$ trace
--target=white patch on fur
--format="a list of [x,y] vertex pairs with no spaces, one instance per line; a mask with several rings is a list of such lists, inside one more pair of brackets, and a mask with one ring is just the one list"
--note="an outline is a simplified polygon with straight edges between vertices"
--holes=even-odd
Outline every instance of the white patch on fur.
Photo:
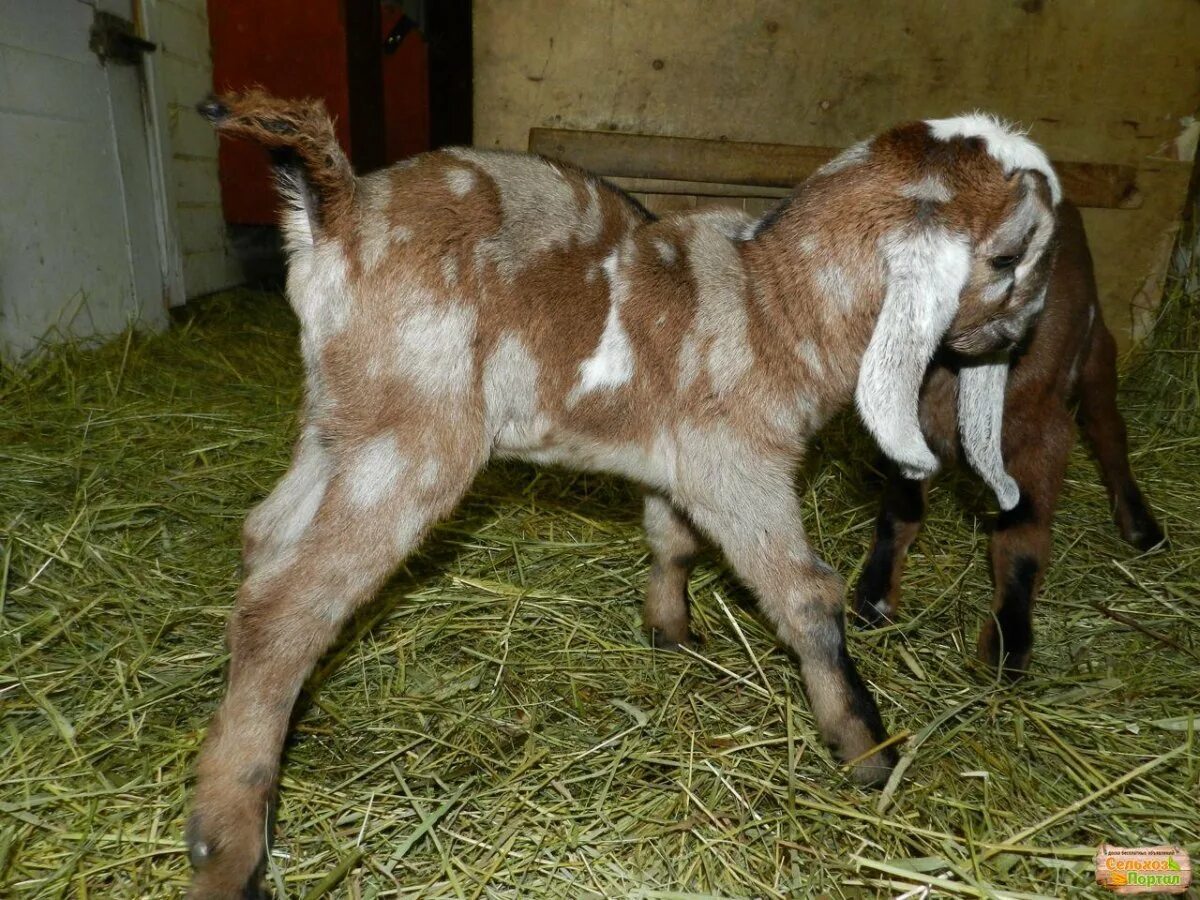
[[309,425],[303,431],[288,471],[265,500],[251,511],[246,520],[246,531],[254,540],[280,548],[292,545],[302,537],[315,516],[324,497],[331,470],[329,455],[321,448],[319,432]]
[[[689,239],[686,256],[696,288],[698,305],[694,324],[682,341],[679,359],[679,386],[682,391],[690,387],[701,366],[707,372],[711,385],[719,394],[730,390],[754,364],[754,356],[748,340],[748,313],[746,307],[746,275],[737,247],[725,231],[715,228],[710,220],[698,224]],[[700,359],[701,349],[708,346],[707,358]]]
[[539,366],[520,337],[513,332],[503,336],[483,364],[482,383],[487,433],[496,449],[513,451],[538,444],[543,440],[548,425],[538,419],[538,390]]
[[726,207],[718,207],[699,211],[689,215],[688,220],[701,227],[710,227],[731,241],[739,241],[743,239],[743,234],[747,228],[753,228],[756,224],[756,220],[744,211]]
[[865,140],[854,144],[844,150],[831,160],[819,168],[813,175],[817,176],[823,176],[840,172],[865,162],[871,154],[871,140]]
[[438,484],[441,468],[439,461],[435,458],[429,457],[421,466],[417,477],[420,488],[428,490],[434,487]]
[[391,230],[391,235],[393,242],[402,243],[409,241],[413,235],[412,229],[404,225],[394,225]]
[[349,322],[351,301],[347,275],[347,262],[341,243],[333,240],[321,239],[308,250],[294,253],[289,261],[287,273],[287,296],[301,324],[301,348],[307,371],[317,370],[321,349],[328,340],[342,331]]
[[1002,359],[961,367],[959,374],[958,397],[957,405],[959,430],[965,457],[971,466],[994,492],[1002,510],[1012,510],[1019,500],[1020,492],[1017,483],[1005,470],[1002,454],[1002,435],[1004,402],[1009,363],[1007,353]]
[[492,263],[503,278],[510,281],[539,256],[554,249],[568,246],[581,229],[586,229],[587,211],[579,207],[573,182],[577,183],[578,176],[567,177],[553,164],[537,157],[522,154],[484,151],[467,148],[452,148],[447,152],[482,169],[493,181],[500,197],[501,224],[496,232],[478,242],[475,253],[477,264]]
[[595,243],[601,237],[604,222],[599,190],[596,184],[589,180],[586,185],[586,191],[588,199],[575,235],[581,243],[586,245]]
[[923,229],[912,233],[894,232],[883,237],[878,245],[886,267],[886,292],[879,318],[862,360],[855,395],[861,417],[885,454],[899,465],[907,478],[922,479],[936,472],[939,462],[924,440],[918,416],[919,394],[925,371],[953,317],[970,270],[970,254],[966,241],[941,229]]
[[667,266],[673,266],[677,259],[677,254],[674,246],[667,240],[660,238],[656,238],[653,242],[657,253],[663,264]]
[[348,502],[358,510],[367,510],[378,506],[393,494],[400,478],[408,466],[408,461],[400,452],[396,436],[388,431],[368,441],[355,453],[345,474]]
[[953,199],[953,191],[939,178],[935,176],[926,176],[919,181],[904,185],[899,192],[901,196],[912,200],[945,203]]
[[476,321],[476,310],[472,307],[456,303],[439,303],[431,301],[418,305],[404,316],[397,329],[394,346],[388,348],[394,372],[403,377],[431,396],[463,393],[469,388],[473,370],[472,346]]
[[951,118],[926,121],[934,137],[944,141],[958,136],[967,137],[979,137],[985,141],[989,154],[1001,164],[1006,174],[1022,169],[1037,171],[1044,175],[1049,183],[1053,202],[1056,206],[1062,199],[1062,190],[1058,177],[1044,151],[1017,128],[992,115],[976,112]]
[[441,265],[443,280],[448,287],[453,287],[457,286],[459,279],[459,266],[457,258],[453,253],[448,253],[441,259]]
[[810,338],[803,338],[797,343],[796,351],[810,371],[813,376],[819,378],[824,374],[825,368],[823,356],[815,341]]
[[311,250],[315,242],[316,201],[303,177],[286,169],[276,169],[276,185],[282,201],[280,208],[280,222],[286,254],[290,257],[298,253]]
[[701,337],[694,326],[684,337],[681,342],[679,354],[679,368],[677,380],[678,392],[683,393],[689,390],[701,372],[703,360],[700,353]]
[[472,169],[454,167],[446,171],[445,178],[447,185],[453,194],[461,198],[469,193],[476,185],[476,173]]
[[362,198],[360,207],[361,225],[358,231],[361,240],[360,249],[363,270],[369,272],[384,258],[394,238],[394,234],[388,215],[392,197],[391,173],[385,169],[361,178],[358,196]]
[[575,405],[582,396],[597,390],[611,390],[627,384],[632,378],[634,367],[633,349],[620,320],[620,309],[628,294],[629,286],[621,270],[621,253],[617,249],[604,260],[602,268],[610,285],[610,304],[604,329],[594,354],[579,365],[579,381],[566,400],[569,407]]
[[854,308],[857,298],[853,285],[842,267],[834,263],[830,263],[817,269],[814,273],[813,280],[817,289],[830,306],[843,314],[851,312]]

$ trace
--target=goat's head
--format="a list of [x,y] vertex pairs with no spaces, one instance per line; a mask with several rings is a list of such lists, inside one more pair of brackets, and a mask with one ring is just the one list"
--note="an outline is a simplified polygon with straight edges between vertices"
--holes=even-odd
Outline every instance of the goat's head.
[[[1060,184],[1044,153],[1024,135],[987,116],[977,115],[903,125],[851,150],[853,167],[861,170],[861,189],[875,192],[872,201],[882,222],[875,237],[885,283],[884,301],[860,369],[856,398],[862,417],[884,451],[912,478],[928,477],[939,465],[922,436],[919,420],[919,393],[929,362],[941,345],[978,359],[979,365],[966,367],[960,385],[960,423],[966,456],[998,496],[1001,507],[1009,510],[1019,499],[1016,483],[1005,473],[1000,453],[1000,432],[1007,368],[1006,351],[1023,336],[1043,304],[1053,258],[1055,207],[1061,196]],[[836,178],[837,160],[830,168]]]

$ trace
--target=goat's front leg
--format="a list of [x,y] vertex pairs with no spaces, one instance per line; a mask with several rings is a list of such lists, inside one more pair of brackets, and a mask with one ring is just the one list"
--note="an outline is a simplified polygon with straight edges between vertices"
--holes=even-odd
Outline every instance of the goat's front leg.
[[861,784],[877,784],[886,780],[896,761],[892,747],[872,752],[887,737],[878,708],[846,648],[844,622],[844,582],[806,544],[790,467],[782,462],[768,470],[753,471],[743,454],[703,467],[687,480],[683,495],[676,497],[696,525],[721,547],[731,565],[758,597],[762,611],[773,624],[781,641],[799,657],[807,695],[822,738],[841,761],[856,760],[850,774]]
[[405,456],[379,441],[339,462],[302,537],[261,562],[241,586],[227,631],[231,657],[227,693],[210,727],[198,764],[198,780],[187,839],[195,873],[189,895],[193,900],[261,896],[259,884],[265,855],[264,833],[292,708],[306,679],[353,611],[372,596],[398,562],[415,547],[430,524],[456,504],[474,473],[440,460]]
[[652,560],[643,617],[643,626],[655,647],[663,649],[677,649],[682,646],[692,646],[695,642],[689,628],[688,580],[695,556],[700,546],[699,539],[685,517],[663,496],[651,493],[646,495],[644,506],[644,524],[647,542],[651,550]]
[[991,617],[985,622],[979,638],[979,657],[994,669],[1000,667],[1008,678],[1017,678],[1026,671],[1031,655],[1033,641],[1032,610],[1050,558],[1052,523],[1071,448],[1075,441],[1075,427],[1060,397],[1048,398],[1044,409],[1027,409],[1006,419],[1004,455],[1007,468],[1019,485],[1021,496],[1016,507],[998,516],[991,542],[994,590]]
[[887,623],[895,618],[899,606],[900,583],[909,549],[919,533],[925,513],[928,480],[921,481],[905,478],[892,462],[885,463],[885,485],[870,552],[855,589],[855,612],[859,623],[872,627]]

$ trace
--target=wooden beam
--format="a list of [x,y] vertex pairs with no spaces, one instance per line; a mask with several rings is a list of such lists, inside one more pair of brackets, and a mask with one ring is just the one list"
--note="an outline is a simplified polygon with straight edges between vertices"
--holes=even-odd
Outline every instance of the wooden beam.
[[[529,151],[571,163],[606,176],[771,188],[789,188],[805,179],[840,151],[835,148],[751,142],[738,142],[611,132],[534,128],[529,131]],[[1111,208],[1135,208],[1141,205],[1134,166],[1064,161],[1054,161],[1067,197],[1080,207]]]

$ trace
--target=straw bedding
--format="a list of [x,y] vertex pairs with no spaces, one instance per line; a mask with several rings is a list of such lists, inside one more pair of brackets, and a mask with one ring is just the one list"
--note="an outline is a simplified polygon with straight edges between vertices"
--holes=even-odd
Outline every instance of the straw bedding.
[[[706,641],[695,655],[653,652],[638,629],[647,566],[636,489],[612,479],[510,464],[489,468],[460,510],[357,621],[309,685],[288,750],[270,878],[278,897],[501,897],[1066,896],[1092,892],[1091,858],[1097,844],[1179,844],[1200,855],[1200,753],[1193,718],[1200,706],[1200,370],[1196,296],[1173,288],[1152,350],[1137,359],[1123,389],[1136,471],[1173,544],[1140,557],[1118,538],[1090,458],[1076,449],[1058,517],[1055,560],[1035,616],[1037,643],[1031,677],[1011,687],[972,663],[975,636],[989,603],[986,496],[970,479],[944,479],[933,492],[929,522],[911,557],[901,624],[850,639],[892,732],[903,735],[903,774],[879,794],[855,789],[818,745],[794,664],[774,644],[745,593],[710,556],[692,578],[694,617]],[[176,897],[187,879],[182,832],[194,756],[223,686],[223,623],[236,587],[240,520],[286,467],[300,382],[293,318],[278,296],[236,291],[207,300],[163,336],[129,334],[98,348],[57,348],[0,381],[0,785],[0,895],[36,897]],[[826,431],[801,484],[813,543],[849,579],[863,565],[876,499],[866,478],[874,454],[848,416]]]

